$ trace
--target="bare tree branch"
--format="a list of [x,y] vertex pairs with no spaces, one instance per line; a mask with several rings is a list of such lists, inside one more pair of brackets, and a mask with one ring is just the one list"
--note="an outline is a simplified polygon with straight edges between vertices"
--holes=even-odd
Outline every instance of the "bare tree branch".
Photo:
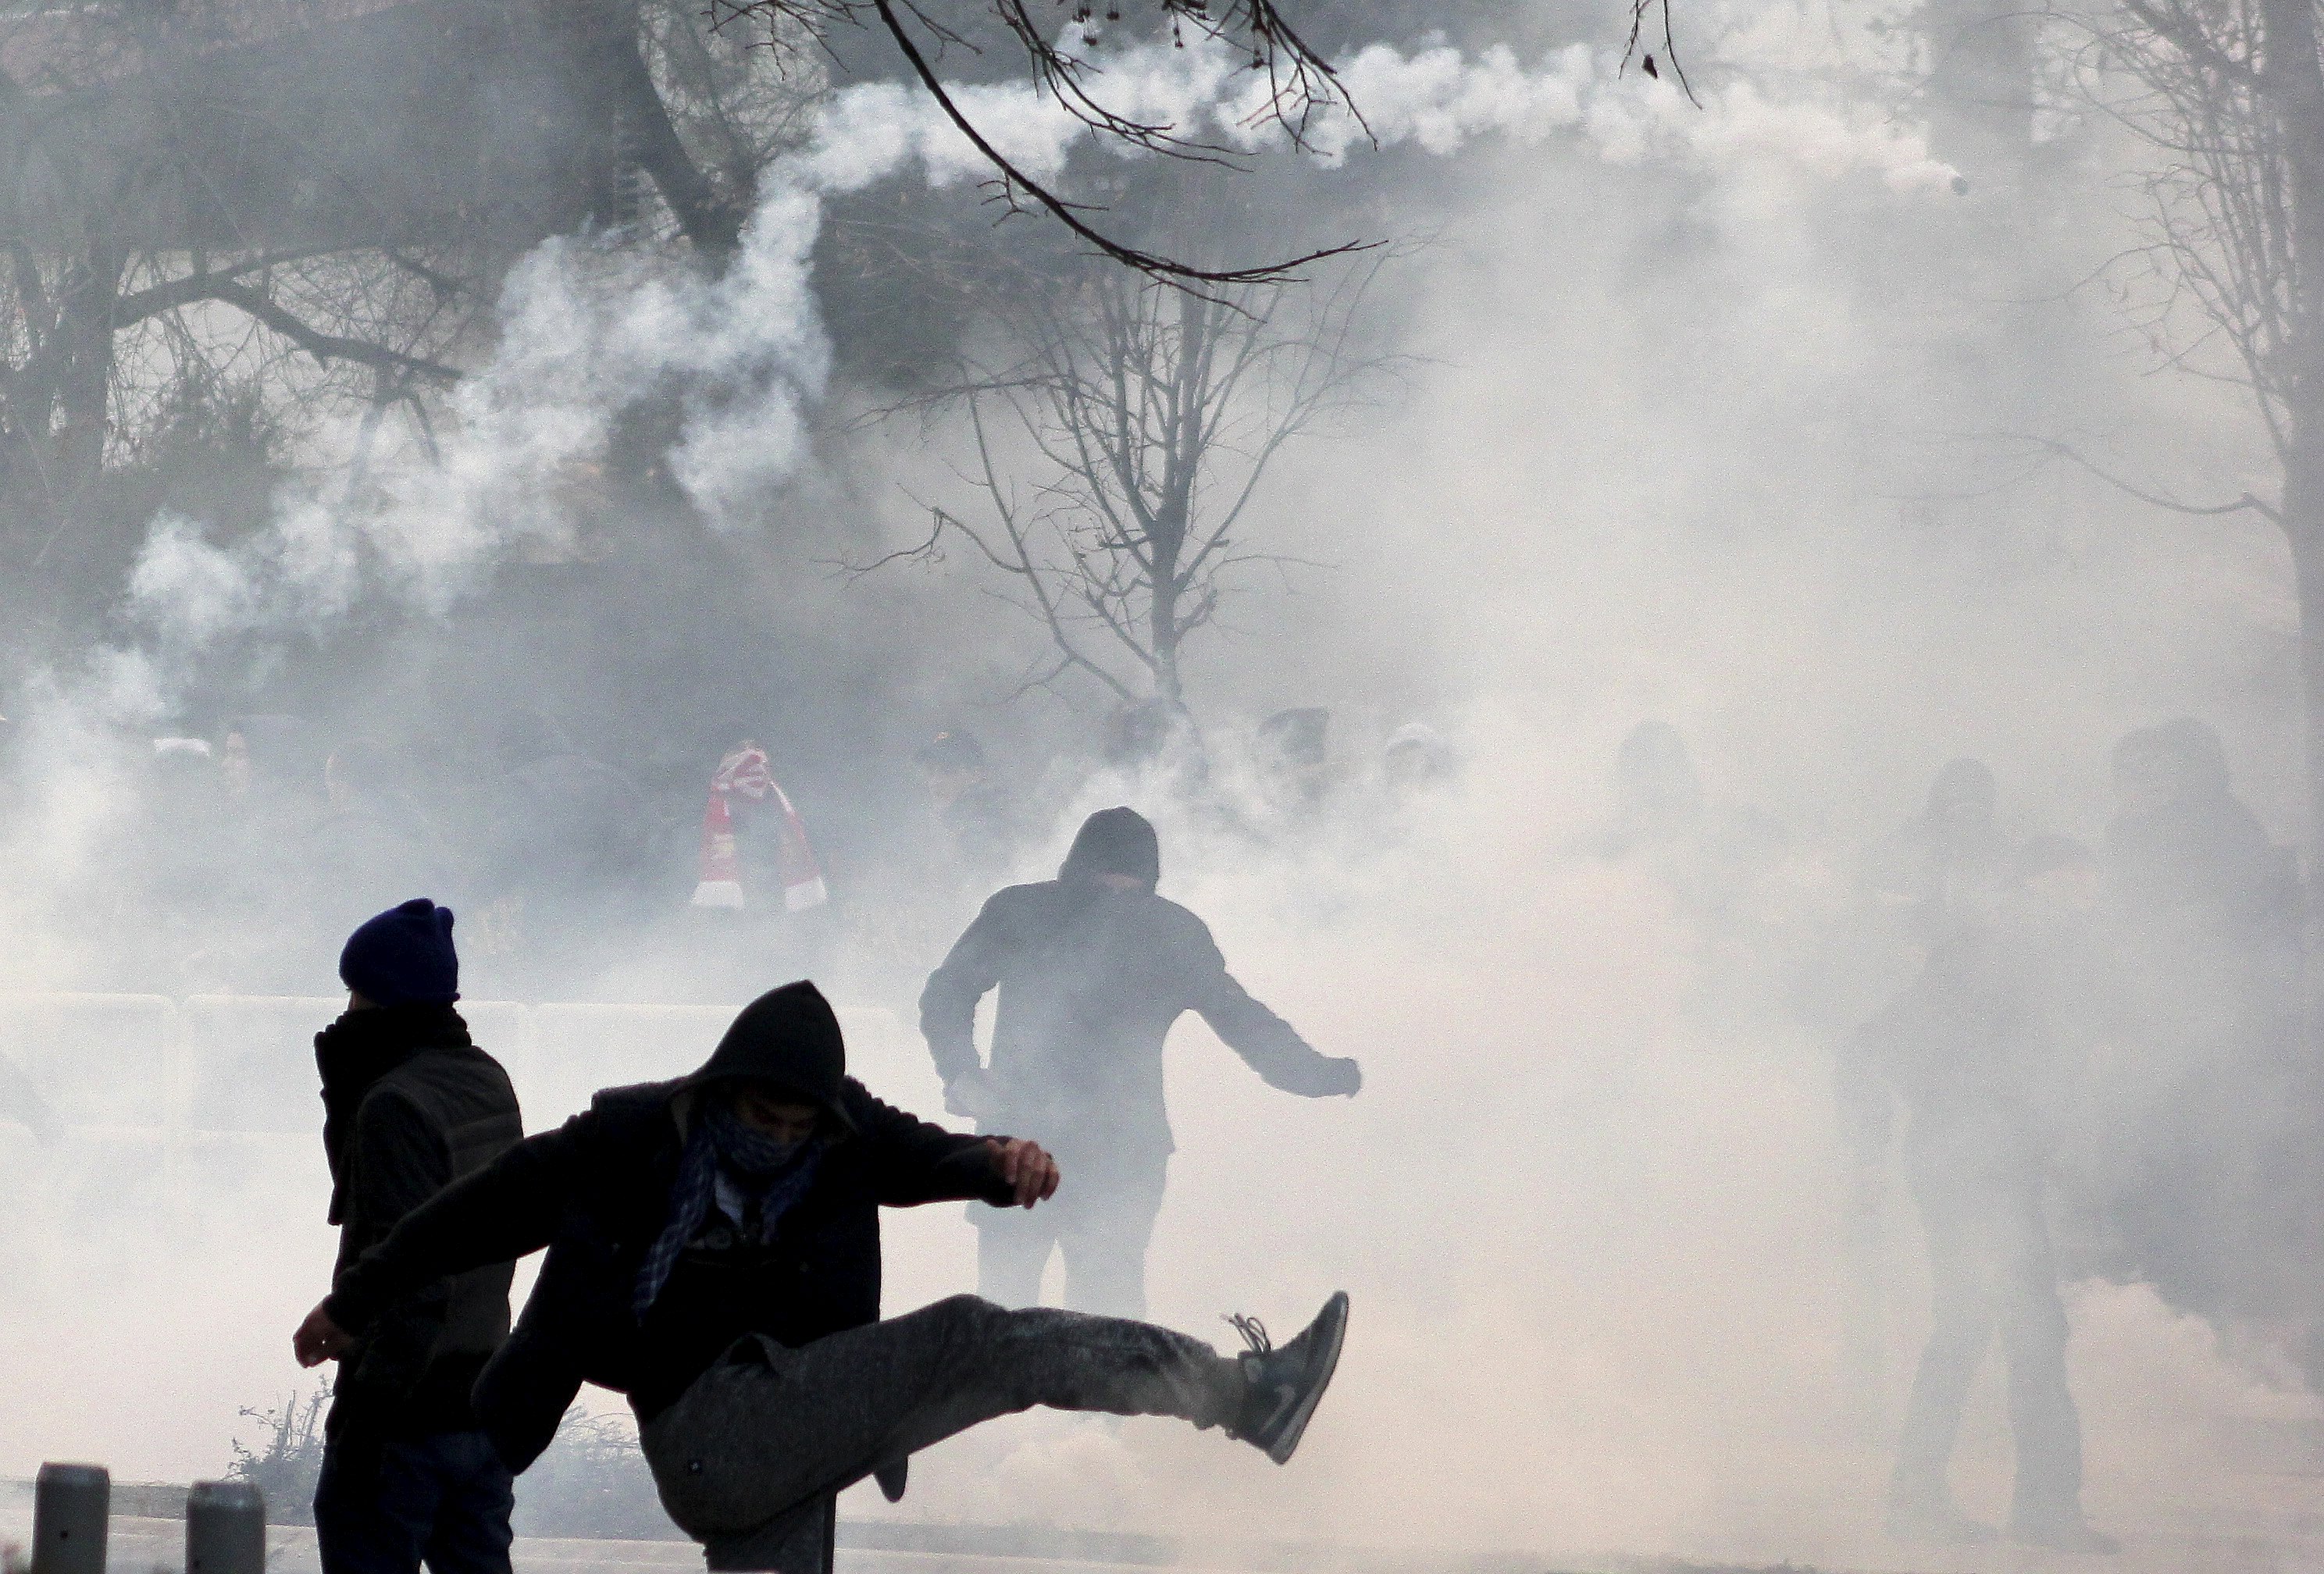
[[2281,525],[2282,514],[2276,507],[2247,492],[2230,502],[2214,505],[2192,504],[2135,484],[2088,458],[2070,445],[2054,439],[2023,434],[2007,434],[2006,438],[2035,448],[2070,463],[2125,494],[2166,511],[2194,517],[2216,517],[2246,511],[2255,512]]
[[959,106],[898,16],[891,0],[873,0],[877,14],[919,79],[950,121],[999,172],[998,197],[1016,211],[1019,191],[1107,258],[1152,278],[1184,285],[1238,285],[1277,281],[1295,275],[1302,269],[1330,258],[1377,248],[1381,242],[1356,242],[1321,249],[1277,262],[1240,269],[1206,269],[1182,262],[1109,238],[1080,217],[1080,206],[1066,201],[1028,175],[993,145]]
[[[928,540],[878,561],[926,560],[946,531],[968,538],[987,565],[1016,583],[1065,666],[1098,677],[1118,698],[1149,693],[1184,713],[1183,654],[1188,637],[1213,623],[1236,571],[1279,558],[1243,541],[1262,483],[1283,448],[1353,403],[1357,390],[1393,365],[1392,359],[1358,352],[1352,324],[1382,263],[1374,257],[1323,289],[1241,288],[1227,298],[1160,289],[1118,270],[1088,269],[1066,289],[1038,289],[994,303],[1022,357],[1001,368],[979,368],[908,408],[964,410],[975,447],[973,480],[992,520],[989,533],[943,510]],[[1022,500],[991,421],[1000,417],[1027,489]]]

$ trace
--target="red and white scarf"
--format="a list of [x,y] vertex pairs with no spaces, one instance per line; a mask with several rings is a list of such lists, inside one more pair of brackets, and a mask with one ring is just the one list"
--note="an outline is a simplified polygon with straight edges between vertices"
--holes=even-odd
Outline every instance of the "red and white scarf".
[[801,816],[771,774],[766,752],[750,744],[725,755],[711,781],[702,834],[700,874],[692,906],[741,909],[747,906],[742,863],[734,829],[737,795],[743,800],[743,813],[778,812],[781,816],[775,871],[782,887],[784,908],[796,913],[827,902],[828,891]]

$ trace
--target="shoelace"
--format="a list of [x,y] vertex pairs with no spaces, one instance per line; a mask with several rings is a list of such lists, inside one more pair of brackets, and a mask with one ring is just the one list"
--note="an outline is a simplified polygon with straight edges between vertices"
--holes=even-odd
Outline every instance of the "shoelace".
[[1252,1353],[1261,1355],[1271,1353],[1274,1348],[1271,1339],[1264,1324],[1258,1317],[1231,1312],[1223,1318],[1245,1341]]

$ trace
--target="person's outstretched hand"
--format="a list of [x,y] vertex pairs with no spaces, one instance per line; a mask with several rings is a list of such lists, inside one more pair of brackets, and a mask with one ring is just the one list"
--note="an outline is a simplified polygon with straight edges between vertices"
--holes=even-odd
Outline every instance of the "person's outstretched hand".
[[987,1146],[992,1154],[995,1171],[1012,1187],[1014,1205],[1028,1209],[1054,1195],[1060,1183],[1060,1171],[1055,1159],[1035,1142],[1022,1139],[988,1139]]
[[294,1354],[300,1367],[312,1368],[327,1360],[337,1358],[354,1344],[354,1337],[339,1327],[327,1313],[327,1302],[319,1303],[309,1312],[294,1335]]

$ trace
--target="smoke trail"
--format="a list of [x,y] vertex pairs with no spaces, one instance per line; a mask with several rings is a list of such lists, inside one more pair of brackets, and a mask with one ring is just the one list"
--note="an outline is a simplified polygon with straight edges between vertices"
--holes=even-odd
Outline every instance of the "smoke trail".
[[[1729,83],[1693,106],[1670,81],[1620,72],[1618,58],[1577,43],[1528,70],[1508,46],[1495,45],[1472,57],[1448,46],[1406,52],[1379,43],[1358,51],[1339,71],[1355,114],[1342,105],[1323,106],[1300,131],[1315,162],[1337,168],[1353,152],[1415,144],[1432,156],[1450,157],[1480,138],[1499,134],[1530,145],[1570,133],[1607,161],[1626,164],[1657,161],[1717,170],[1754,163],[1788,165],[1825,179],[1867,171],[1898,191],[1942,189],[1956,172],[1929,153],[1924,138],[1891,122],[1883,107],[1858,103],[1775,103],[1746,82]],[[1180,49],[1148,42],[1112,51],[1081,48],[1093,93],[1122,117],[1255,152],[1275,131],[1268,113],[1269,87],[1216,42]],[[853,190],[917,161],[939,187],[985,172],[981,158],[933,101],[890,84],[845,88],[821,120],[808,153],[784,167],[785,176],[816,190]],[[1000,150],[1038,178],[1055,177],[1086,126],[1029,83],[964,87],[956,97]]]

